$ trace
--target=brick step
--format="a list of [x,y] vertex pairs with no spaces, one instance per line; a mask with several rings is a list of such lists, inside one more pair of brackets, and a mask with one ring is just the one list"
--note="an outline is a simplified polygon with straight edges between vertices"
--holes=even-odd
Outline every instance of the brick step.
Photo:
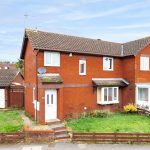
[[47,125],[51,125],[60,124],[62,122],[58,119],[53,119],[55,120],[51,120],[48,122],[46,122]]
[[62,130],[57,130],[55,131],[55,135],[68,134],[68,131],[65,129],[60,129]]
[[60,130],[64,130],[67,129],[63,126],[58,127],[52,128],[54,131]]
[[60,135],[55,135],[55,140],[65,139],[69,139],[70,138],[69,134],[62,134]]

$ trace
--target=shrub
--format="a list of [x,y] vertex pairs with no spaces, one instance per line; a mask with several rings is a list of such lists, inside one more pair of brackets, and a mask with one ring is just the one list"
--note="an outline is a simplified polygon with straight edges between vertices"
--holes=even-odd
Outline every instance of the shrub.
[[137,107],[133,104],[129,104],[125,106],[124,107],[124,112],[129,113],[133,113],[137,112]]
[[86,112],[81,115],[81,117],[95,117],[100,118],[98,117],[104,118],[102,117],[107,117],[112,114],[109,110],[95,110],[87,112]]

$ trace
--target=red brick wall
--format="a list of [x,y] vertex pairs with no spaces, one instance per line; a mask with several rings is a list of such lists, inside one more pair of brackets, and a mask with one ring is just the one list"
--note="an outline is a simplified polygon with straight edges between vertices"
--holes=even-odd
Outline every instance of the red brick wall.
[[[76,55],[72,54],[74,55],[71,57],[69,57],[69,54],[61,53],[60,66],[61,67],[45,67],[47,71],[47,72],[56,73],[60,73],[63,79],[65,84],[87,84],[92,82],[91,78],[109,78],[122,77],[122,62],[119,58],[115,58],[114,61],[114,71],[103,71],[103,57],[97,56],[92,56]],[[87,67],[87,74],[88,75],[84,76],[79,75],[79,60],[83,58],[86,59]],[[39,56],[38,59],[39,64],[38,65],[39,67],[43,67],[44,65],[44,59],[43,52],[42,52],[37,56]]]
[[29,43],[31,42],[27,42],[26,52],[25,53],[24,65],[25,69],[24,67],[24,72],[25,88],[25,110],[33,116],[34,116],[35,112],[34,110],[34,106],[32,102],[33,102],[33,87],[35,87],[36,83],[36,53],[33,49],[31,44]]
[[[114,71],[103,71],[103,57],[97,56],[88,56],[73,54],[74,55],[70,58],[68,53],[61,53],[60,67],[45,67],[47,71],[47,73],[59,73],[63,79],[65,85],[74,87],[70,87],[61,88],[56,86],[56,89],[58,89],[58,117],[62,119],[67,117],[76,116],[78,112],[82,112],[84,111],[84,107],[87,107],[87,110],[96,109],[110,109],[113,111],[120,109],[122,105],[122,95],[120,91],[120,95],[120,103],[115,105],[101,105],[97,104],[97,96],[96,89],[94,90],[92,86],[92,78],[120,78],[123,76],[122,71],[122,60],[118,58],[114,58]],[[44,107],[45,109],[43,97],[44,92],[39,92],[40,109],[41,109],[40,113],[39,114],[40,122],[43,122],[43,118],[45,117],[44,112],[45,114]],[[82,76],[79,75],[79,60],[83,58],[86,59],[87,66],[86,69],[87,69],[86,74],[88,75]],[[38,55],[38,67],[43,67],[44,65],[44,55],[41,51]],[[46,89],[49,88],[54,88],[54,86],[52,85],[40,85],[42,84],[38,85],[41,86]],[[86,87],[80,87],[84,85]],[[41,89],[38,91],[42,91]],[[122,89],[119,90],[121,91]]]
[[140,68],[140,56],[144,55],[145,56],[149,56],[150,58],[150,45],[146,47],[146,48],[139,52],[135,58],[135,68],[136,66],[135,80],[137,83],[141,83],[150,82],[150,70],[148,71],[141,71]]
[[126,57],[122,59],[122,63],[123,77],[125,79],[129,82],[129,85],[127,87],[123,88],[123,106],[129,103],[135,103],[135,83],[134,85],[135,81],[135,57],[133,56],[129,57]]

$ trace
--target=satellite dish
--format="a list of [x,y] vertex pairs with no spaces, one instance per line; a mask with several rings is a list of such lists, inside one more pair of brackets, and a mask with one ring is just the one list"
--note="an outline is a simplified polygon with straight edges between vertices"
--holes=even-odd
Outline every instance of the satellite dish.
[[39,69],[38,67],[38,72],[39,74],[43,74],[46,73],[46,69],[44,67],[40,67]]

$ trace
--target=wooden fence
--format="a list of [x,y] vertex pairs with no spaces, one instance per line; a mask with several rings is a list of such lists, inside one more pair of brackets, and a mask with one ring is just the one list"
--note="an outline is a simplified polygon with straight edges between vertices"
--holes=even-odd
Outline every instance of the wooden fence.
[[72,133],[72,141],[75,142],[97,143],[150,143],[150,134],[144,133]]

